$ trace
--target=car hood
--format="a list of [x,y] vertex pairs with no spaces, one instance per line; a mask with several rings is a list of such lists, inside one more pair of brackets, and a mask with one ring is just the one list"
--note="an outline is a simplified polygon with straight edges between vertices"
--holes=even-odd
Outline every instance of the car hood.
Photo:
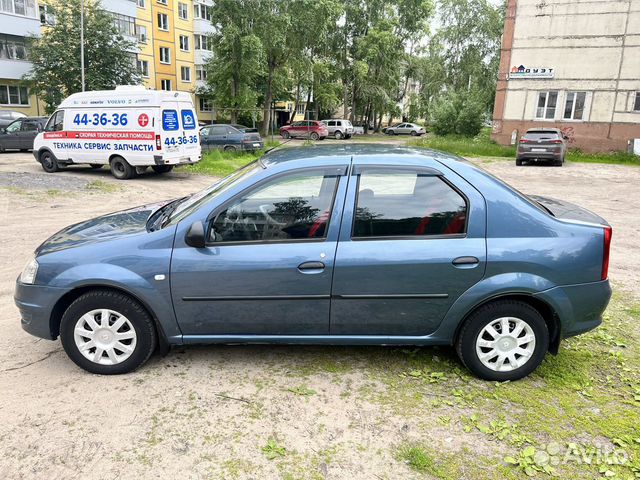
[[173,200],[168,200],[161,202],[145,205],[93,218],[64,228],[47,239],[36,249],[35,254],[40,255],[79,246],[101,242],[119,237],[135,234],[147,231],[146,224],[150,216],[158,209]]
[[608,226],[607,221],[598,215],[590,211],[575,204],[565,201],[549,197],[533,195],[528,195],[528,198],[541,205],[550,212],[554,217],[566,220],[590,223],[599,225]]

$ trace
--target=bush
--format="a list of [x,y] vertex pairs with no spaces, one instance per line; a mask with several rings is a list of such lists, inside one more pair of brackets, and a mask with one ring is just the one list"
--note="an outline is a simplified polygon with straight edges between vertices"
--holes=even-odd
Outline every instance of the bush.
[[463,135],[469,137],[474,137],[481,131],[484,114],[484,107],[478,96],[466,91],[464,95],[454,92],[441,99],[434,107],[432,115],[432,126],[434,133],[441,136],[453,134]]

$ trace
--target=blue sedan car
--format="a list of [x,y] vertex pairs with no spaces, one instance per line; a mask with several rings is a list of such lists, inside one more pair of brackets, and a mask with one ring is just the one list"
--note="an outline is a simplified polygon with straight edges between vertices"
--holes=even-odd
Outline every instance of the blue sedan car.
[[42,243],[16,283],[15,298],[25,331],[44,339],[60,338],[69,357],[82,368],[100,374],[126,373],[142,365],[157,348],[201,343],[246,343],[409,345],[454,345],[462,362],[479,378],[501,381],[518,379],[535,370],[547,352],[557,353],[560,340],[598,327],[612,292],[607,277],[611,227],[597,215],[562,201],[523,195],[467,161],[437,152],[385,146],[348,145],[281,149],[267,154],[201,192],[183,198],[107,215],[68,227]]

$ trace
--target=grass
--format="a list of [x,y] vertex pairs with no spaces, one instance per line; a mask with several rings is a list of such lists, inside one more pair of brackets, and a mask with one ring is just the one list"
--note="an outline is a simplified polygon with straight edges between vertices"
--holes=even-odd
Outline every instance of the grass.
[[426,449],[417,445],[404,445],[397,451],[397,458],[400,460],[405,462],[411,469],[420,473],[424,473],[429,474],[437,478],[443,478],[442,472]]
[[[457,135],[441,136],[429,135],[421,139],[410,141],[410,145],[438,150],[465,157],[486,157],[514,159],[516,154],[516,146],[506,146],[497,144],[490,139],[490,129],[485,128],[476,137],[470,138]],[[570,149],[567,154],[566,160],[571,162],[640,165],[640,157],[626,152],[618,152],[589,154],[577,149]]]

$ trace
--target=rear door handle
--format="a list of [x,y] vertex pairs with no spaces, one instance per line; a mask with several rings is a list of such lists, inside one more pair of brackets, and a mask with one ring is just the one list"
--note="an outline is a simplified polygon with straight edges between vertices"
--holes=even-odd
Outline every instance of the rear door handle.
[[467,268],[475,266],[479,263],[479,259],[477,257],[471,256],[462,256],[455,258],[452,262],[452,264],[457,267],[467,267]]
[[323,271],[325,267],[325,263],[318,261],[308,261],[310,262],[305,262],[301,264],[296,268],[303,273],[319,273]]

